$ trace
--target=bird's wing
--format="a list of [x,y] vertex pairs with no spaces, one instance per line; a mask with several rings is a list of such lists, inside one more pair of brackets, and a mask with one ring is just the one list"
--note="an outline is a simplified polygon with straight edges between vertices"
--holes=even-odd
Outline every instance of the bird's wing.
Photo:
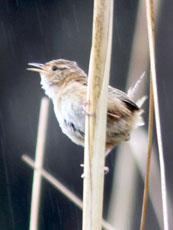
[[110,85],[108,88],[108,96],[111,95],[109,96],[115,97],[120,100],[124,102],[129,108],[129,109],[134,110],[139,110],[139,107],[131,100],[130,99],[127,94],[120,90],[112,87]]
[[108,118],[114,119],[118,119],[122,116],[124,115],[128,115],[132,112],[136,110],[139,110],[139,108],[134,102],[130,100],[126,93],[123,92],[110,86],[108,88]]

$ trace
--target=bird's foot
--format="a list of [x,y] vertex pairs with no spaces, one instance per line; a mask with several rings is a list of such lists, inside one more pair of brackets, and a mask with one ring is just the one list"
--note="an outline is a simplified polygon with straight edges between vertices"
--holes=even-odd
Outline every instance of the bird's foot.
[[[84,168],[84,164],[80,164],[80,167]],[[84,173],[82,173],[81,176],[81,178],[84,178]]]
[[87,101],[85,102],[84,102],[82,107],[83,109],[83,113],[88,116],[93,116],[94,114],[88,110],[87,105],[88,107],[89,102]]
[[107,175],[105,174],[109,173],[109,167],[105,166],[104,167],[104,174]]
[[[104,175],[106,175],[109,171],[109,167],[105,166],[104,167]],[[81,167],[84,168],[84,164],[80,164]],[[81,176],[81,178],[84,178],[84,172]]]

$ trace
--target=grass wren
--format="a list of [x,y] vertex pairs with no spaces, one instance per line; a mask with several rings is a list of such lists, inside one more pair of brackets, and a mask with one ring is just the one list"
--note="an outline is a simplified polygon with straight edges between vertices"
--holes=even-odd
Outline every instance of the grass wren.
[[[87,89],[87,85],[88,79],[86,73],[82,69],[78,67],[77,63],[72,61],[61,59],[57,59],[44,64],[32,63],[28,63],[34,68],[28,68],[28,70],[39,72],[41,77],[41,83],[42,87],[47,95],[52,99],[54,107],[55,114],[63,133],[64,133],[74,142],[79,145],[84,146],[85,130],[85,117],[84,108],[86,99]],[[106,145],[106,150],[105,156],[109,153],[115,145],[122,141],[129,140],[131,130],[139,126],[144,124],[141,115],[143,111],[140,107],[144,103],[134,103],[127,94],[113,87],[109,86],[108,89],[108,97],[107,120]]]

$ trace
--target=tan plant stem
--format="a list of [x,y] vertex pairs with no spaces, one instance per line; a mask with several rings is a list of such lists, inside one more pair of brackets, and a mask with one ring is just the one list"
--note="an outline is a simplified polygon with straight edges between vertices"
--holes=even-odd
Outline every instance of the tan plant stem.
[[[47,97],[43,97],[41,101],[40,112],[38,130],[36,147],[35,160],[35,164],[37,168],[41,168],[43,166],[43,162],[45,146],[46,134],[47,126],[48,114],[49,100]],[[32,194],[31,202],[30,219],[30,230],[38,230],[38,219],[40,203],[41,182],[41,178],[42,179],[40,174],[38,171],[34,171],[33,179]]]
[[86,116],[85,136],[84,177],[83,204],[84,202],[83,213],[83,223],[82,230],[101,230],[102,222],[103,200],[104,174],[104,158],[105,152],[106,130],[106,125],[107,97],[107,93],[109,80],[110,64],[111,57],[112,35],[113,4],[113,0],[95,0],[94,3],[93,29],[91,53],[89,69],[89,80],[87,94],[88,110],[94,115],[90,116]]
[[[73,193],[67,188],[58,180],[45,170],[42,168],[37,168],[35,163],[30,157],[25,154],[22,156],[22,160],[25,162],[36,171],[43,177],[52,185],[66,197],[78,207],[82,210],[83,206],[82,200],[80,199]],[[102,221],[102,225],[105,230],[115,230],[108,222],[103,219]]]
[[149,114],[148,131],[148,141],[147,158],[147,163],[146,167],[145,182],[144,189],[143,202],[142,213],[141,220],[141,224],[140,229],[143,230],[145,229],[146,214],[147,208],[148,194],[149,188],[149,184],[150,168],[151,162],[152,144],[153,130],[153,126],[154,108],[153,90],[152,79],[150,75],[150,92],[149,109]]
[[158,96],[157,81],[156,74],[155,55],[155,35],[154,20],[154,16],[153,1],[151,0],[146,0],[146,12],[147,20],[148,36],[149,44],[150,58],[151,72],[153,87],[154,102],[155,116],[156,125],[157,137],[159,154],[160,168],[161,184],[162,200],[163,212],[163,216],[164,230],[168,230],[169,229],[168,224],[168,219],[167,196],[166,185],[165,168],[164,161],[163,148],[161,131],[160,118],[159,105]]

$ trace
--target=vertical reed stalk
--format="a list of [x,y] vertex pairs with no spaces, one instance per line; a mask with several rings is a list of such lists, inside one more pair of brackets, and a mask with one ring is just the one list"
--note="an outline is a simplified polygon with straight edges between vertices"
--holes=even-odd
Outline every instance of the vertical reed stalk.
[[149,115],[148,132],[148,142],[147,159],[146,171],[145,178],[144,192],[143,199],[143,205],[142,209],[141,224],[140,229],[143,230],[145,229],[145,224],[147,208],[148,195],[149,189],[149,185],[150,167],[151,162],[152,144],[153,130],[153,126],[154,108],[153,91],[152,79],[150,75],[150,93],[149,110]]
[[103,198],[104,176],[104,158],[105,150],[106,128],[107,94],[109,78],[110,64],[111,57],[112,37],[113,4],[113,0],[95,0],[94,3],[93,32],[91,53],[89,71],[89,78],[87,98],[88,105],[88,109],[93,115],[86,116],[85,139],[84,174],[83,211],[83,230],[101,230],[102,222]]
[[157,81],[156,74],[155,55],[155,29],[154,18],[153,1],[151,0],[146,0],[146,10],[147,22],[148,34],[149,46],[150,56],[151,74],[153,86],[154,104],[155,113],[156,127],[158,144],[159,154],[160,166],[161,184],[162,200],[163,210],[163,214],[164,230],[168,230],[168,218],[167,199],[166,182],[165,173],[164,158],[163,151],[162,138],[161,131],[160,118],[159,105],[158,96]]

